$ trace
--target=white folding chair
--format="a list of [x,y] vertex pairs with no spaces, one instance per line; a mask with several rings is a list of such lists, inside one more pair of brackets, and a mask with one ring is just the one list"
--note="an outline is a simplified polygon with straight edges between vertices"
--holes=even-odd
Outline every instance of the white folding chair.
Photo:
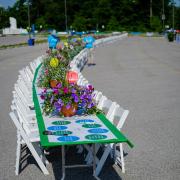
[[[117,129],[121,130],[126,120],[129,113],[129,110],[124,110],[123,108],[119,107],[115,110],[113,122],[113,124],[115,124],[117,128]],[[119,164],[120,165],[122,169],[122,173],[125,173],[125,167],[124,156],[123,147],[123,143],[119,143],[119,145],[117,145],[116,143],[114,151],[115,164]],[[119,151],[117,148],[119,146]]]
[[35,159],[40,168],[45,175],[48,175],[49,173],[43,161],[45,162],[46,160],[45,156],[42,157],[43,159],[42,161],[41,156],[43,155],[43,154],[39,146],[39,142],[37,145],[37,140],[35,134],[36,133],[27,134],[23,128],[22,124],[18,121],[18,116],[14,113],[16,112],[10,112],[9,114],[11,118],[17,129],[17,143],[16,160],[16,165],[15,174],[18,175],[19,173],[19,169],[21,154],[21,146],[22,144],[26,144],[31,153]]
[[[115,109],[117,109],[115,108],[120,106],[115,102],[113,102],[105,97],[106,96],[102,96],[102,98],[100,100],[99,104],[98,104],[102,111],[104,109],[105,111],[105,108],[107,112],[108,111],[106,116],[107,118],[111,118],[112,120],[112,114],[113,114]],[[88,153],[85,159],[85,162],[86,160],[87,164],[91,164],[92,162],[93,157],[92,156],[92,152],[91,154],[92,148],[89,152],[89,149],[86,147],[88,146],[84,147],[88,150]],[[102,145],[103,144],[96,144],[96,152],[94,153],[97,153]],[[96,160],[97,164],[98,164],[98,162],[100,161]]]
[[20,102],[16,99],[14,98],[12,102],[12,107],[13,105],[14,111],[15,109],[18,115],[19,119],[19,120],[23,125],[25,130],[29,133],[33,132],[38,131],[37,121],[35,116],[31,116],[27,114],[25,114],[25,111],[21,108],[23,107],[19,105]]
[[98,91],[94,96],[93,98],[98,105],[99,101],[103,95],[102,92]]
[[[96,174],[97,176],[100,172],[108,156],[108,155],[112,153],[112,151],[114,152],[115,164],[119,164],[120,165],[122,169],[122,173],[125,173],[125,165],[124,160],[123,147],[123,143],[119,143],[119,145],[113,144],[109,144],[106,146],[103,154],[97,165],[96,172]],[[129,113],[129,111],[127,110],[125,110],[117,104],[116,103],[114,110],[110,108],[109,111],[110,112],[111,110],[111,113],[107,113],[107,115],[110,121],[120,130],[122,127],[125,121],[126,120]],[[117,146],[119,146],[119,150],[117,150]]]

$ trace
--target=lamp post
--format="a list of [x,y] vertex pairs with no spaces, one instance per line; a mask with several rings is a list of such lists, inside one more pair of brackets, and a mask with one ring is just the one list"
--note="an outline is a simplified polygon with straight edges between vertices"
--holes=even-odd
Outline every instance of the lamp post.
[[30,7],[29,0],[28,1],[28,26],[30,29]]
[[172,27],[174,31],[174,3],[175,5],[174,0],[172,2]]
[[164,26],[165,24],[164,25],[165,20],[165,16],[164,7],[164,0],[162,0],[162,16],[163,28],[163,32],[165,28]]
[[64,1],[65,7],[65,21],[66,33],[68,29],[67,28],[67,13],[66,0]]
[[28,0],[24,2],[25,3],[23,4],[27,6],[27,10],[28,22],[28,27],[27,27],[29,38],[30,40],[30,28],[31,30],[30,23],[31,25],[30,20],[30,5],[29,0]]

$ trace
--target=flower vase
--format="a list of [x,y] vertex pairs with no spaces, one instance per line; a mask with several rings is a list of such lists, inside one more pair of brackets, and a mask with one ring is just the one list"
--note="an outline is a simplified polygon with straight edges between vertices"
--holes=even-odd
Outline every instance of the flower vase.
[[56,80],[50,80],[50,86],[51,88],[55,88],[58,83],[58,81]]
[[61,110],[61,113],[66,117],[70,117],[76,114],[77,108],[77,104],[72,104],[72,106],[71,104],[69,108],[68,108],[64,105]]

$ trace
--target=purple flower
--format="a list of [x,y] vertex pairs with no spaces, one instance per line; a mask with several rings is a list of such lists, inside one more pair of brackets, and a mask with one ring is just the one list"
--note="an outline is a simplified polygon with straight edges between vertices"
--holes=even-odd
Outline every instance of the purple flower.
[[59,92],[57,88],[53,88],[53,93],[55,94],[59,94]]
[[88,104],[87,108],[91,108],[95,106],[96,105],[92,102],[89,104]]
[[64,105],[63,101],[60,99],[59,98],[57,102],[62,106]]
[[76,93],[76,89],[72,88],[71,92],[74,93]]
[[46,97],[42,94],[41,93],[40,98],[44,100],[45,98]]
[[59,89],[62,87],[62,83],[60,82],[55,86]]
[[89,94],[85,97],[90,101],[92,100],[92,98],[90,94]]
[[54,106],[58,112],[59,111],[60,111],[62,107],[61,104],[60,105],[57,101],[56,103],[55,101]]
[[80,96],[81,101],[82,100],[85,99],[85,95],[83,94],[81,95]]
[[79,102],[79,99],[77,95],[76,94],[72,94],[72,96],[74,100],[74,102],[77,102],[75,103]]
[[66,106],[67,109],[70,109],[71,106],[69,102]]
[[51,96],[50,103],[52,104],[54,100],[54,96]]

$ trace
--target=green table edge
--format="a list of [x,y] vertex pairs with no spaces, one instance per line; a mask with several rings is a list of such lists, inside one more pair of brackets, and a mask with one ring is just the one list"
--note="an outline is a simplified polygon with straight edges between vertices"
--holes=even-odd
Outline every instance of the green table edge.
[[104,123],[104,124],[107,128],[111,130],[111,131],[117,138],[118,139],[104,140],[96,140],[96,142],[86,141],[63,142],[50,142],[48,141],[48,137],[47,135],[43,135],[43,131],[45,130],[45,127],[43,118],[39,104],[35,85],[38,73],[42,65],[42,62],[36,69],[33,81],[32,89],[33,93],[33,98],[34,106],[36,114],[37,121],[39,132],[40,138],[40,142],[43,147],[49,147],[65,145],[72,145],[85,144],[102,143],[100,144],[107,143],[121,143],[126,142],[131,148],[135,146],[118,130],[107,118],[106,118],[104,114],[100,113],[95,115]]

